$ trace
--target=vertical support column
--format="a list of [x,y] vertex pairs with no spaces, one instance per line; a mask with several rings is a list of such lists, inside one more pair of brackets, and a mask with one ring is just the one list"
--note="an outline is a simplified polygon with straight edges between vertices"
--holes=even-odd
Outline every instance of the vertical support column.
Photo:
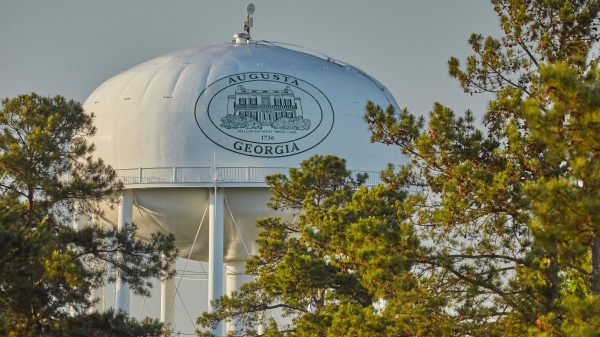
[[[98,287],[91,288],[90,297],[91,301],[96,301],[96,303],[88,309],[88,313],[97,312],[105,312],[104,303],[104,285],[103,283]],[[92,213],[89,218],[88,217],[86,222],[82,213],[79,217],[81,220],[79,230],[83,224],[90,226],[94,226],[98,215]],[[100,264],[97,268],[101,269],[105,266],[103,261],[96,261]]]
[[[72,214],[72,222],[71,224],[74,231],[79,231],[82,227],[83,229],[83,216],[81,212],[80,207],[78,202],[74,202],[73,207]],[[69,310],[70,317],[71,316],[75,316],[77,315],[77,311],[75,307],[71,306]]]
[[[133,192],[130,190],[123,190],[120,199],[118,214],[118,230],[121,231],[132,223],[133,204]],[[116,284],[116,309],[127,313],[129,312],[130,300],[129,288],[126,282],[121,277],[117,277]]]
[[264,334],[267,327],[269,316],[269,314],[266,310],[263,314],[262,320],[258,326],[257,329],[257,333],[258,335],[262,335]]
[[[252,276],[246,274],[246,261],[232,261],[226,263],[226,278],[225,282],[226,288],[226,294],[231,295],[232,293],[240,290],[242,285],[251,281],[252,280]],[[226,329],[227,333],[236,331],[236,321],[232,321],[227,323]]]
[[74,231],[79,231],[83,226],[83,224],[84,218],[80,208],[79,203],[75,202],[74,202],[73,206],[72,223],[72,227]]
[[[224,197],[223,190],[215,188],[210,194],[209,217],[209,254],[208,277],[208,304],[209,312],[213,312],[214,308],[211,302],[217,299],[223,295],[223,249],[224,245],[223,241],[224,235]],[[218,336],[222,335],[222,327],[220,324],[213,330],[213,334]]]
[[[91,295],[94,300],[98,299],[96,303],[90,310],[92,312],[94,311],[99,312],[106,312],[105,299],[105,289],[104,278],[99,287],[92,289]],[[90,221],[88,225],[91,226],[99,225],[98,222],[98,214],[92,213],[88,220]],[[97,261],[99,269],[104,269],[105,265],[104,261]]]
[[162,323],[170,324],[172,326],[174,322],[174,314],[175,310],[174,306],[174,300],[176,293],[176,289],[175,276],[169,279],[165,279],[161,280],[161,306],[160,319]]
[[239,291],[242,285],[252,280],[251,276],[245,275],[245,269],[246,261],[232,261],[226,263],[227,276],[226,279],[226,294],[231,295],[235,291]]
[[257,334],[259,335],[263,335],[265,333],[266,327],[266,320],[263,316],[263,318],[262,322],[258,325],[257,330]]

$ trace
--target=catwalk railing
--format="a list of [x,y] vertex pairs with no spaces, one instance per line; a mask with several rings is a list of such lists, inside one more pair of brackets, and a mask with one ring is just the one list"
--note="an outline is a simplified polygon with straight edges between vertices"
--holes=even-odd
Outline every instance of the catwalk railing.
[[[117,176],[125,185],[134,184],[146,184],[211,183],[215,182],[236,183],[265,183],[266,176],[277,174],[289,175],[289,168],[285,167],[178,167],[154,167],[152,168],[144,168],[116,169]],[[366,173],[368,176],[366,183],[367,186],[374,186],[380,182],[379,173],[370,171],[351,171],[354,175]]]

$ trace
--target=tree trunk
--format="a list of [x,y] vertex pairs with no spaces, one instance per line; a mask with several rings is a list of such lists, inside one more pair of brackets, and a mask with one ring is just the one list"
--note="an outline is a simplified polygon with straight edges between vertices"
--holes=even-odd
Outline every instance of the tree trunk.
[[546,306],[547,312],[552,312],[555,307],[555,300],[559,297],[560,293],[559,280],[559,269],[558,258],[555,254],[551,258],[549,267],[547,273],[548,280],[550,284],[547,291],[547,302]]
[[591,290],[593,294],[600,294],[600,238],[596,234],[592,245],[591,260],[592,269],[591,284]]

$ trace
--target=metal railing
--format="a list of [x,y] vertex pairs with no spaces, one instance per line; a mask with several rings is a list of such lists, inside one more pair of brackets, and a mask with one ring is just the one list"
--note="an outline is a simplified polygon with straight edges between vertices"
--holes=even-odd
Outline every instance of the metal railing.
[[[222,182],[231,183],[265,183],[265,178],[270,175],[277,174],[283,174],[288,176],[289,168],[285,167],[176,167],[154,167],[152,168],[142,168],[116,169],[117,176],[125,185],[134,184],[157,184],[202,183]],[[369,175],[365,185],[370,186],[377,185],[380,181],[378,172],[366,171],[352,171],[353,174],[366,173]]]

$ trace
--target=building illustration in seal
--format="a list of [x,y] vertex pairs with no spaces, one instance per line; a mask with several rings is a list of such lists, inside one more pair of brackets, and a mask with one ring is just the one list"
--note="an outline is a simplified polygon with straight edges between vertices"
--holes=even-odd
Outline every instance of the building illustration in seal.
[[221,126],[230,129],[236,128],[255,129],[261,129],[262,127],[269,126],[275,129],[306,130],[310,128],[310,120],[303,117],[302,105],[300,97],[296,97],[292,89],[288,86],[281,90],[270,90],[248,89],[242,85],[238,85],[233,95],[228,95],[227,115],[221,119]]

